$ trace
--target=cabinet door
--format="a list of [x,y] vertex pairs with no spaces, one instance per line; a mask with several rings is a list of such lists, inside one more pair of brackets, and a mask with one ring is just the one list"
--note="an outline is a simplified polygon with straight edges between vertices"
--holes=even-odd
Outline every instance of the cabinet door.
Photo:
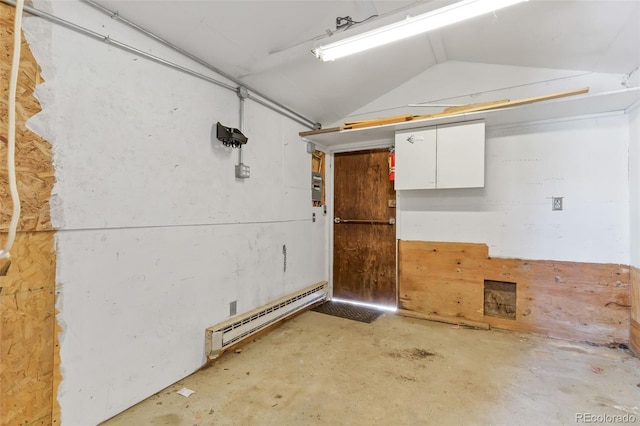
[[485,126],[483,121],[466,124],[445,125],[437,127],[437,188],[471,188],[484,186],[485,140]]
[[432,189],[436,187],[436,127],[432,128],[398,132],[395,136],[395,190],[418,189]]

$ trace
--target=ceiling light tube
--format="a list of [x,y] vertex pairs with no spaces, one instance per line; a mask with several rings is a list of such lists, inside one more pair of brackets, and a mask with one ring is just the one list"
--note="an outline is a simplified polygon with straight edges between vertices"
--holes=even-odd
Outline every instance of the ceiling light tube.
[[312,50],[316,57],[324,61],[330,61],[406,38],[468,19],[529,0],[465,0],[445,7],[413,17],[408,17],[404,20],[342,40],[319,47]]

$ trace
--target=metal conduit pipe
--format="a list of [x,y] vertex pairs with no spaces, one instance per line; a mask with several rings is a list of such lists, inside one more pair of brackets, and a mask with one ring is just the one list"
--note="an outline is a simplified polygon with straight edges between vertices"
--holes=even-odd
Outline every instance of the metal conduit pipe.
[[[107,43],[126,51],[151,60],[155,62],[180,71],[225,88],[236,91],[235,87],[212,78],[182,66],[153,55],[101,34],[86,28],[60,18],[35,8],[25,5],[23,10],[30,14],[47,20],[72,30],[79,33]],[[16,2],[13,0],[0,0],[3,3],[15,6]]]
[[[126,51],[160,64],[233,91],[237,91],[238,88],[172,62],[148,53],[86,28],[55,16],[41,10],[25,5],[24,12],[44,19],[79,33],[107,43]],[[254,97],[249,98],[264,106],[286,116],[304,126],[311,129],[320,128],[312,121],[296,113],[281,105],[271,101],[271,104]],[[16,7],[16,1],[13,0],[0,0],[0,2]],[[209,65],[205,65],[214,72],[219,73],[215,68]],[[231,80],[236,83],[235,79]],[[167,46],[171,47],[169,43]]]
[[249,92],[246,96],[246,98],[250,99],[255,102],[268,108],[282,115],[286,116],[292,120],[297,122],[302,125],[312,130],[320,129],[321,127],[319,123],[313,125],[309,125],[308,122],[304,122],[296,117],[292,116],[288,114],[284,111],[279,109],[275,106],[271,104],[260,98],[253,95]]
[[[307,121],[304,121],[280,109],[276,106],[257,97],[251,95],[251,93],[246,94],[246,99],[250,99],[255,102],[266,107],[271,110],[280,114],[308,128],[312,130],[319,129],[321,128],[319,124],[310,125]],[[236,92],[239,88],[234,89]],[[242,87],[247,87],[245,86],[239,86]]]
[[[119,13],[104,7],[92,0],[81,0],[108,15],[113,19],[116,19],[144,34],[153,39],[178,52],[188,58],[200,64],[213,71],[219,75],[233,82],[239,86],[244,87],[267,101],[260,104],[282,114],[284,110],[289,114],[299,118],[296,121],[312,129],[317,128],[318,124],[299,113],[273,100],[221,70],[198,57],[179,47],[159,36],[147,30],[119,15]],[[266,103],[268,102],[280,108],[280,110],[274,108]],[[253,100],[257,99],[249,97]],[[233,88],[234,92],[237,89]]]
[[[239,126],[238,128],[242,133],[244,125],[244,113],[245,99],[247,98],[247,94],[246,90],[242,86],[238,88],[239,108]],[[243,150],[242,146],[239,146],[238,151],[238,165],[241,166],[243,165]]]

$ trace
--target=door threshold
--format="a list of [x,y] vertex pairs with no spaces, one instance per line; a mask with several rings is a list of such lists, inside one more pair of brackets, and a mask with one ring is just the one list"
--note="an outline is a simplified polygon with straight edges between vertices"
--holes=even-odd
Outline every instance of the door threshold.
[[334,302],[350,304],[358,306],[366,307],[378,310],[389,312],[396,312],[398,307],[387,305],[383,305],[370,303],[344,299],[336,298],[329,299]]

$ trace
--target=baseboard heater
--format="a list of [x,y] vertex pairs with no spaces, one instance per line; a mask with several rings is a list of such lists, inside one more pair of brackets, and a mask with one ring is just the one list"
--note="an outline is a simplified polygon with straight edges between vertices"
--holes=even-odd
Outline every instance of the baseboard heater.
[[206,329],[206,338],[207,352],[209,359],[215,359],[226,349],[242,340],[247,338],[272,324],[285,318],[299,311],[326,299],[328,292],[328,283],[323,281],[255,309],[247,313],[236,316],[226,321]]

